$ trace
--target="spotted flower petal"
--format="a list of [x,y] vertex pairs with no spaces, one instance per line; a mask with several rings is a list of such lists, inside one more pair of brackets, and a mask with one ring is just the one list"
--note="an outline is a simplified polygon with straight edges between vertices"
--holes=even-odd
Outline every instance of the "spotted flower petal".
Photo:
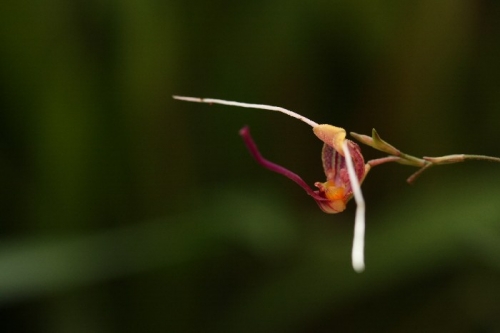
[[[342,155],[330,145],[324,144],[322,152],[322,156],[323,166],[326,177],[326,183],[316,182],[315,185],[318,189],[318,194],[323,197],[329,201],[318,203],[320,207],[325,213],[338,213],[343,211],[346,207],[347,202],[352,198],[353,194],[352,186],[350,181],[346,163],[346,158]],[[364,160],[358,145],[350,140],[346,140],[349,151],[352,157],[354,167],[356,175],[361,184],[368,170],[365,166]]]

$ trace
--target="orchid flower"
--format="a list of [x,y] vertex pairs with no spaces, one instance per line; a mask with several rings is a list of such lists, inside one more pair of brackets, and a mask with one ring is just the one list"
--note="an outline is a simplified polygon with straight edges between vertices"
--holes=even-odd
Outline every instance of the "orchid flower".
[[311,126],[315,135],[323,142],[322,157],[323,167],[326,178],[325,183],[318,182],[314,184],[317,190],[312,190],[301,177],[287,169],[265,159],[260,153],[250,134],[249,128],[245,127],[240,130],[240,134],[254,159],[265,168],[283,175],[292,180],[304,189],[317,203],[324,212],[334,214],[345,210],[347,202],[353,197],[357,205],[355,219],[354,236],[352,252],[352,264],[355,271],[361,272],[365,269],[364,258],[365,205],[360,186],[372,166],[365,163],[359,147],[356,143],[346,138],[346,131],[342,128],[326,124],[319,124],[292,111],[279,107],[260,104],[252,104],[216,99],[173,96],[174,99],[192,102],[227,105],[248,108],[261,109],[280,112],[300,120]]
[[326,181],[314,183],[317,190],[311,189],[304,180],[295,173],[265,159],[260,153],[250,134],[248,127],[241,128],[240,133],[249,151],[256,161],[264,167],[287,177],[303,188],[317,203],[324,212],[334,214],[344,211],[349,200],[353,197],[357,206],[356,210],[352,254],[352,264],[355,271],[361,272],[365,269],[364,260],[365,205],[360,185],[372,167],[391,162],[420,168],[408,178],[407,182],[411,184],[425,171],[434,166],[462,162],[470,160],[480,160],[500,163],[500,158],[483,155],[456,154],[437,157],[426,157],[420,158],[404,153],[381,138],[375,129],[372,130],[372,137],[352,132],[350,134],[358,141],[373,148],[390,155],[385,157],[374,159],[365,163],[359,147],[356,143],[346,139],[346,131],[342,128],[330,125],[317,123],[292,111],[279,107],[260,104],[250,104],[216,99],[173,96],[174,99],[192,102],[227,105],[248,108],[261,109],[280,112],[300,120],[312,127],[314,134],[324,143],[322,151],[322,158]]

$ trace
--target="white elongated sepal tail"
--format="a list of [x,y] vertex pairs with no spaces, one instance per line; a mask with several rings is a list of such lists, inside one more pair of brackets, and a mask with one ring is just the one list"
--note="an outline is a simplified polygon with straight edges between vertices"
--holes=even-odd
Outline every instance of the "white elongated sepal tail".
[[280,107],[261,104],[254,104],[223,100],[219,99],[205,98],[178,96],[174,95],[173,98],[179,100],[192,102],[212,104],[219,104],[239,107],[248,108],[260,109],[280,112],[297,119],[313,127],[319,126],[317,123],[301,115],[289,110]]
[[364,257],[365,220],[365,203],[359,182],[355,172],[350,152],[349,152],[347,141],[344,141],[342,146],[345,156],[347,169],[355,202],[357,206],[356,208],[352,254],[352,264],[355,271],[359,273],[363,272],[365,268]]

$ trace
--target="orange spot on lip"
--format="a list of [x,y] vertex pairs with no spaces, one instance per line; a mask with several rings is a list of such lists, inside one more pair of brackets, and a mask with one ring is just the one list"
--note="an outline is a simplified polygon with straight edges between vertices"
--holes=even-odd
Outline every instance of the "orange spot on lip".
[[344,201],[345,197],[345,188],[340,186],[336,186],[334,181],[330,180],[329,181],[322,183],[317,182],[315,185],[319,188],[320,192],[323,192],[326,198],[331,201]]
[[318,202],[319,205],[322,210],[327,213],[338,213],[344,211],[346,207],[346,202],[349,200],[346,197],[346,191],[344,187],[338,186],[335,185],[335,182],[331,180],[323,183],[316,182],[314,186],[318,187],[319,191],[328,201]]
[[338,187],[333,184],[333,182],[329,181],[327,183],[326,181],[324,188],[325,196],[330,200],[343,200],[345,195],[345,189],[342,187]]

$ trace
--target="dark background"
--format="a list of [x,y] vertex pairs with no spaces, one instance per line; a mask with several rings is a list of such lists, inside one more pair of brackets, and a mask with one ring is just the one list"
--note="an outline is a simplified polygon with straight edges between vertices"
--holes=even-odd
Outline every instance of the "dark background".
[[[6,332],[500,332],[500,165],[486,162],[470,162],[430,169],[412,187],[404,181],[415,169],[398,164],[374,168],[363,185],[367,203],[366,272],[357,275],[350,266],[350,255],[355,203],[340,215],[327,215],[294,183],[255,164],[237,134],[242,125],[249,125],[264,156],[300,174],[310,184],[324,179],[320,161],[321,143],[306,124],[274,112],[172,101],[171,94],[228,99],[286,107],[314,120],[368,135],[374,126],[385,139],[409,154],[432,156],[460,153],[500,155],[500,1],[336,1],[262,0],[243,2],[219,1],[89,0],[0,1],[0,331]],[[362,147],[366,159],[384,156],[369,147]]]

